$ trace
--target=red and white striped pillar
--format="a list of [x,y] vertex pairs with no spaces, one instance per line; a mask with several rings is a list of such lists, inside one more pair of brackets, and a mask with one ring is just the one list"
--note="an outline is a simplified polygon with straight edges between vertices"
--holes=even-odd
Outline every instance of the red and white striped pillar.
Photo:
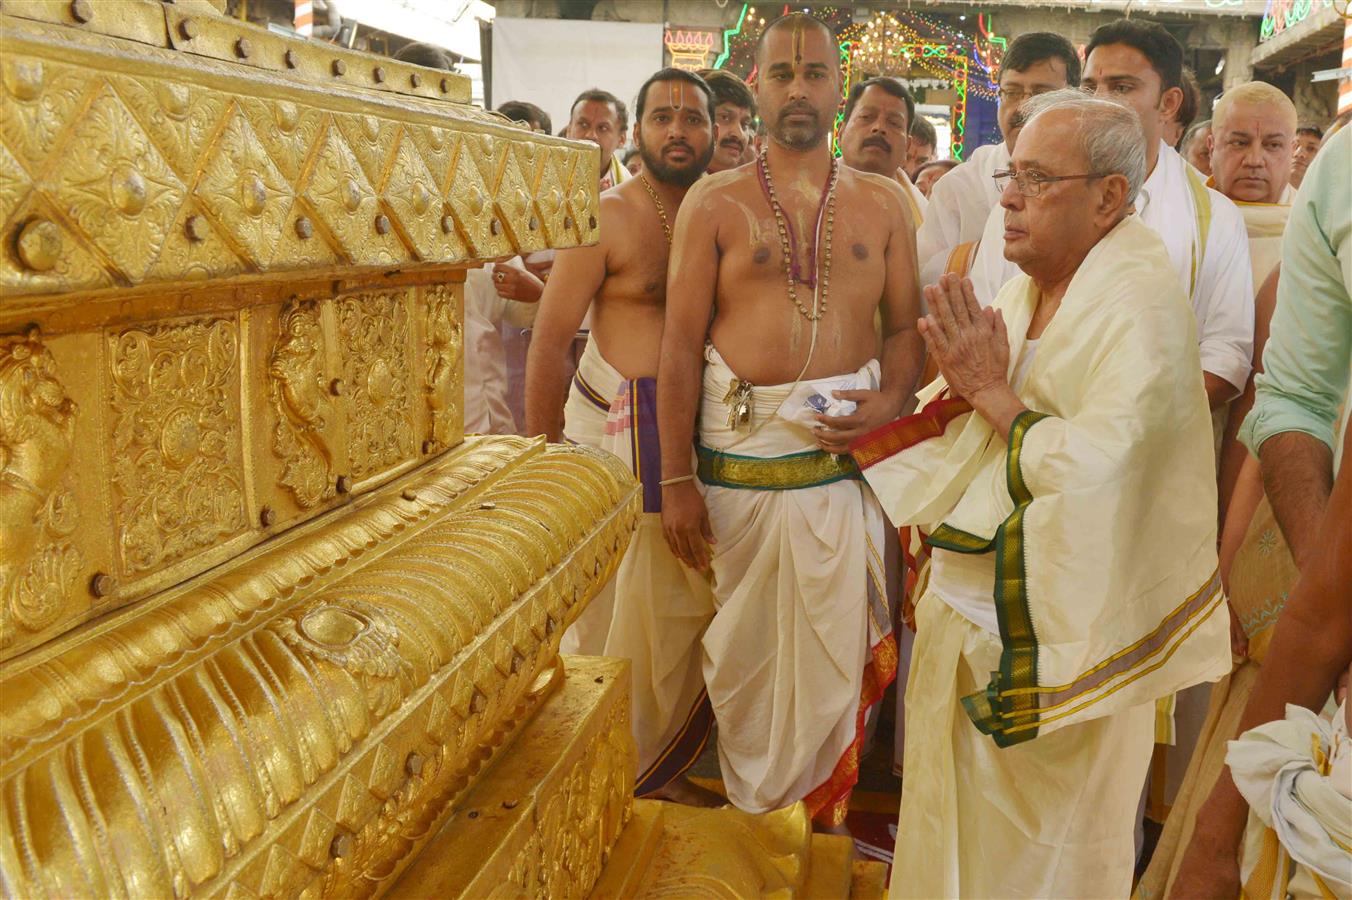
[[[1338,97],[1337,112],[1340,114],[1352,108],[1352,76],[1345,74],[1338,81]],[[1341,66],[1345,73],[1352,68],[1352,15],[1345,17],[1345,22],[1341,60]]]
[[313,35],[314,19],[312,0],[294,0],[294,13],[293,24],[295,32],[299,35],[309,37]]

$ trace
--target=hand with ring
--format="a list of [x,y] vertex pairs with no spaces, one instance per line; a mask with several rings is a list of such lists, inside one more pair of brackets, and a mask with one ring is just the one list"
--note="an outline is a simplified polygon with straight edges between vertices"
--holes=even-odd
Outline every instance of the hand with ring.
[[543,282],[532,273],[515,265],[504,263],[498,263],[493,266],[493,278],[496,291],[502,298],[525,303],[534,303],[539,301],[543,290]]

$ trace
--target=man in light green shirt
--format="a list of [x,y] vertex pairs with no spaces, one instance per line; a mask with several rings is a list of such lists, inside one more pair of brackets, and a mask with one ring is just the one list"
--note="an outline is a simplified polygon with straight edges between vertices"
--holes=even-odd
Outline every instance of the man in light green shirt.
[[1311,166],[1293,204],[1283,242],[1281,273],[1270,335],[1263,356],[1264,372],[1255,378],[1256,400],[1240,431],[1240,439],[1260,460],[1265,490],[1298,568],[1304,569],[1329,498],[1335,470],[1336,421],[1347,392],[1352,365],[1352,207],[1352,129],[1344,129],[1333,136]]
[[[1342,439],[1335,440],[1336,423],[1352,370],[1352,127],[1333,135],[1309,169],[1294,202],[1285,235],[1277,303],[1263,357],[1265,372],[1256,378],[1256,401],[1240,432],[1241,439],[1260,458],[1266,494],[1302,575],[1284,608],[1237,730],[1241,732],[1283,717],[1288,704],[1319,710],[1352,656],[1352,510],[1352,468],[1343,471],[1334,488],[1335,446],[1340,458],[1352,442],[1344,421]],[[1169,898],[1234,897],[1240,893],[1238,850],[1249,809],[1226,768],[1199,812],[1193,834]]]

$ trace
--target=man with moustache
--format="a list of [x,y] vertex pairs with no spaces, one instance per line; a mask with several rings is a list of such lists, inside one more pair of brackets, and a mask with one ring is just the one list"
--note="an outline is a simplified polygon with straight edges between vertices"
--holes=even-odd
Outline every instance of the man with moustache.
[[[866,713],[895,675],[896,655],[881,568],[885,523],[845,452],[850,440],[896,417],[908,401],[922,358],[915,322],[919,311],[912,224],[897,181],[840,165],[832,158],[829,138],[840,91],[839,51],[829,27],[804,14],[789,14],[765,28],[757,50],[757,97],[770,141],[756,164],[711,176],[692,187],[677,222],[657,384],[663,471],[663,526],[673,551],[693,571],[712,571],[717,612],[704,637],[705,681],[719,725],[718,750],[728,798],[739,808],[760,813],[804,800],[819,827],[841,829],[858,768]],[[880,312],[882,325],[881,367],[874,318]]]
[[968,159],[935,185],[931,196],[929,215],[917,233],[917,251],[921,266],[922,284],[933,283],[948,267],[955,250],[980,239],[990,211],[998,206],[999,196],[992,179],[995,172],[1005,169],[1014,145],[1014,120],[1020,106],[1028,97],[1080,83],[1080,59],[1072,45],[1058,33],[1030,32],[1019,36],[1010,43],[1000,67],[998,120],[1004,140],[1000,143],[979,147],[970,154]]
[[[1182,47],[1161,25],[1136,19],[1122,19],[1095,30],[1087,52],[1082,88],[1085,92],[1132,107],[1140,117],[1146,142],[1147,177],[1135,206],[1137,214],[1162,237],[1194,310],[1208,400],[1215,412],[1239,394],[1248,375],[1252,355],[1254,290],[1242,217],[1229,199],[1205,185],[1204,179],[1161,139],[1165,122],[1173,120],[1182,99]],[[1007,206],[989,215],[970,275],[979,301],[988,306],[1005,282],[1019,273],[1017,265],[1005,258]],[[1216,416],[1217,439],[1224,426],[1223,413]]]
[[[668,67],[652,75],[638,92],[634,138],[644,161],[639,175],[600,196],[598,244],[559,252],[540,304],[527,364],[526,433],[600,448],[621,458],[642,483],[644,514],[614,579],[563,635],[562,652],[623,657],[632,660],[632,726],[640,759],[636,792],[699,804],[719,799],[683,778],[705,743],[713,719],[702,689],[700,638],[714,610],[706,576],[682,566],[664,542],[660,519],[661,489],[655,389],[672,227],[687,191],[705,171],[714,149],[714,96],[702,79],[690,72]],[[590,307],[592,323],[588,341],[569,390],[567,359],[574,335]],[[671,449],[681,467],[691,463],[688,440],[684,448]]]
[[628,122],[628,112],[623,102],[609,92],[592,87],[578,95],[570,109],[569,121],[563,132],[563,137],[593,142],[600,148],[599,189],[604,191],[633,177],[614,153],[623,142]]
[[918,227],[923,220],[927,200],[911,181],[904,168],[909,142],[909,129],[915,113],[914,99],[897,79],[875,76],[852,87],[844,108],[844,122],[839,138],[842,162],[853,168],[895,179],[902,186],[909,203],[913,222]]
[[754,96],[744,82],[734,74],[723,70],[706,69],[699,72],[713,92],[715,103],[715,121],[718,133],[714,154],[707,171],[712,174],[743,165],[755,134],[755,119],[757,112]]

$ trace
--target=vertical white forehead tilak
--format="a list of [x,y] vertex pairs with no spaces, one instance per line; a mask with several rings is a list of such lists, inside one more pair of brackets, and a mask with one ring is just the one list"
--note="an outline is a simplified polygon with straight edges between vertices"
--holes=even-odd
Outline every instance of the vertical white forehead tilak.
[[793,56],[794,65],[802,64],[805,32],[804,22],[800,19],[795,21],[793,28],[792,40]]

